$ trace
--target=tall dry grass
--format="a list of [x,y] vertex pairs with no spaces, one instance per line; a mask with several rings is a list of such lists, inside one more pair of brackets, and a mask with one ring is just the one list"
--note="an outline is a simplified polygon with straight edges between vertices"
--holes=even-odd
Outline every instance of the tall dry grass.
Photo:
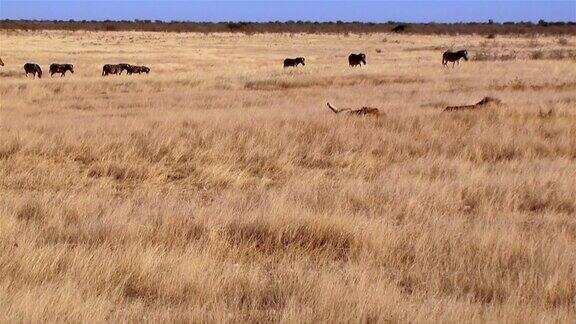
[[[265,35],[68,32],[2,32],[0,56],[6,64],[0,73],[0,322],[76,321],[361,322],[575,322],[576,314],[576,63],[570,58],[530,60],[530,39],[498,37],[489,44],[481,36],[317,35]],[[507,61],[471,60],[454,69],[442,69],[441,52],[451,47],[468,49],[471,54],[488,50],[496,57],[512,49],[519,54]],[[47,70],[50,63],[74,63],[76,74],[61,78],[25,79],[21,66],[30,60]],[[325,107],[326,100],[341,106],[375,106],[386,114],[377,119],[336,116]],[[100,77],[102,64],[124,62],[149,65],[151,75]],[[474,103],[487,94],[499,98],[506,104],[477,112],[441,113],[443,106]],[[362,51],[368,55],[368,66],[353,69],[347,66],[347,54]],[[282,69],[283,57],[306,56],[307,66],[296,69]],[[537,44],[545,51],[563,50],[555,37],[542,37]]]

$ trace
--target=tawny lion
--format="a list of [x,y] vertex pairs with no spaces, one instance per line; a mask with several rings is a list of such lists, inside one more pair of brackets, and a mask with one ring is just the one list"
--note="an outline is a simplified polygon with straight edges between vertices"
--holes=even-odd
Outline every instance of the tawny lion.
[[490,97],[484,97],[483,99],[475,104],[471,105],[450,106],[448,106],[443,110],[446,111],[452,111],[459,110],[474,109],[494,104],[501,104],[501,100],[496,98]]
[[328,102],[327,105],[330,110],[337,114],[341,113],[345,113],[351,115],[372,115],[377,116],[381,115],[379,109],[371,107],[363,107],[359,109],[353,109],[349,108],[337,109],[337,108],[333,106]]

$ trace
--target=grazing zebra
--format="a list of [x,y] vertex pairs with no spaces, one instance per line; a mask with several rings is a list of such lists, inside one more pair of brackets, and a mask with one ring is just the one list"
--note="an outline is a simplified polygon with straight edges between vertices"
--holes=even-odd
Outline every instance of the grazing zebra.
[[74,73],[73,66],[72,64],[56,64],[54,63],[50,65],[50,71],[51,77],[56,73],[61,73],[61,77],[64,77],[66,72],[69,71],[72,73]]
[[348,59],[349,63],[350,66],[354,67],[359,65],[360,67],[362,64],[366,65],[366,56],[364,53],[361,53],[357,54],[350,54]]
[[298,57],[293,59],[291,58],[286,58],[283,63],[283,66],[286,67],[297,67],[299,63],[300,65],[301,63],[304,67],[305,65],[305,58],[303,57]]
[[129,69],[130,71],[131,65],[126,63],[125,63],[121,63],[117,65],[120,67],[120,71],[119,74],[121,75],[123,71],[127,71],[128,74]]
[[131,65],[127,70],[127,74],[130,75],[134,73],[136,73],[140,74],[141,72],[140,66]]
[[467,50],[462,50],[455,52],[447,51],[443,53],[442,63],[444,67],[447,67],[448,62],[452,62],[453,64],[453,69],[455,64],[457,61],[459,66],[459,63],[460,59],[464,58],[464,60],[468,61],[468,56],[467,58],[468,53]]
[[128,74],[130,75],[134,73],[138,73],[139,74],[144,73],[148,74],[150,71],[150,69],[148,67],[144,66],[137,66],[131,65],[127,71]]
[[120,73],[122,71],[120,66],[115,64],[107,64],[103,66],[103,69],[102,76],[106,76],[110,74],[114,74],[116,75]]
[[27,78],[30,73],[35,77],[33,78],[35,78],[37,74],[40,79],[42,75],[42,71],[39,65],[34,63],[26,63],[24,66],[25,73]]

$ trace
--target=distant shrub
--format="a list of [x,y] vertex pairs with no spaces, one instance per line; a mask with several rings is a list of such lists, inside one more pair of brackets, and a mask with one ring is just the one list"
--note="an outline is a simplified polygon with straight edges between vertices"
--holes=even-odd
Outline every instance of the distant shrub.
[[558,44],[562,46],[567,46],[569,43],[567,39],[562,37],[558,39]]
[[534,47],[532,48],[540,46],[540,44],[536,38],[532,38],[528,43],[528,47]]
[[556,114],[555,113],[553,109],[551,109],[545,112],[540,109],[539,110],[538,117],[543,119],[547,119],[552,117]]
[[531,52],[530,57],[533,60],[537,60],[542,59],[544,58],[544,54],[543,51],[539,50],[536,50]]
[[493,60],[493,56],[485,52],[476,52],[476,53],[473,59],[475,61],[489,61]]
[[514,90],[523,90],[527,87],[525,82],[517,77],[515,79],[510,82],[510,88]]
[[10,78],[17,77],[22,75],[23,74],[19,71],[11,70],[13,71],[7,70],[9,71],[0,71],[0,77],[3,78]]
[[511,53],[506,53],[499,56],[499,60],[501,61],[505,61],[514,60],[517,58],[517,53],[515,52],[509,52]]
[[35,200],[25,201],[18,209],[16,215],[18,220],[31,221],[41,221],[45,219],[46,213],[44,208],[42,204]]
[[[144,31],[167,32],[235,32],[242,33],[248,31],[255,33],[342,33],[347,32],[356,34],[365,33],[390,32],[394,26],[398,26],[399,22],[377,23],[345,22],[308,22],[304,21],[268,22],[263,23],[251,22],[225,22],[213,23],[174,21],[167,22],[146,20],[97,21],[93,20],[73,21],[23,20],[0,20],[0,29],[5,30],[82,30],[105,31]],[[438,23],[410,24],[408,30],[413,34],[424,34],[428,35],[443,34],[453,35],[460,34],[481,34],[490,39],[499,35],[574,35],[576,31],[576,23],[562,23],[548,22],[540,25],[527,22],[511,23],[502,24],[470,23],[462,23],[448,24]]]
[[557,49],[550,52],[549,57],[550,59],[557,60],[561,60],[565,58],[565,52],[562,50]]
[[515,51],[507,53],[500,54],[496,53],[491,53],[487,52],[483,51],[485,52],[477,52],[473,58],[473,60],[478,61],[507,61],[514,60],[517,58],[517,54]]

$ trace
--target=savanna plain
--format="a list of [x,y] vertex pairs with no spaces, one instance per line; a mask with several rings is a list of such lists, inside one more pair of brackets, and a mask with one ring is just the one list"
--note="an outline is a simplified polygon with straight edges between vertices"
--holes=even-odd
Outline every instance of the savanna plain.
[[[0,322],[112,322],[116,321],[233,322],[576,322],[576,36],[441,36],[382,34],[219,34],[59,31],[0,31],[0,121]],[[150,66],[150,75],[101,76],[103,63],[128,63]],[[327,100],[337,107],[378,107],[381,117],[336,115],[326,107]],[[442,112],[445,106],[475,103],[485,96],[498,97],[503,103],[474,111]],[[467,48],[470,58],[453,68],[441,67],[443,50]],[[49,77],[49,63],[74,63],[75,74]],[[41,79],[24,78],[23,63],[39,63],[45,73]],[[368,65],[351,68],[346,59],[351,52],[366,52]],[[283,58],[305,56],[307,65],[283,69]]]

